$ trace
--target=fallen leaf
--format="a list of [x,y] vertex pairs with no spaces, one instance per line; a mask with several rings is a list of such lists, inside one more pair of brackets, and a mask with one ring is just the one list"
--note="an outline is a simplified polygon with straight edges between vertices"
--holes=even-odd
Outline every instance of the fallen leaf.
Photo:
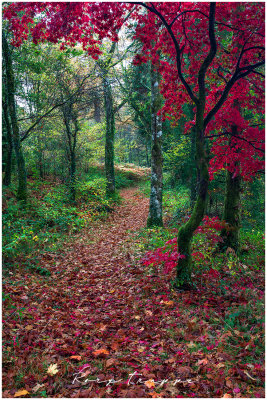
[[107,355],[109,354],[109,351],[103,348],[101,349],[99,349],[93,352],[93,354],[94,356]]
[[35,393],[40,389],[46,385],[37,383],[33,388],[32,390],[34,394]]
[[25,327],[26,328],[24,329],[28,331],[33,329],[33,326],[32,325],[28,325]]
[[182,366],[177,368],[177,372],[178,378],[183,377],[181,378],[186,378],[190,376],[193,372],[193,371],[190,367],[186,366]]
[[108,368],[118,362],[116,361],[118,360],[111,358],[107,360],[106,363],[106,368]]
[[112,342],[111,346],[112,350],[117,351],[119,347],[119,343],[117,342]]
[[163,396],[161,394],[154,391],[155,392],[150,392],[149,395],[153,398],[160,398]]
[[151,380],[148,380],[144,382],[145,386],[147,386],[149,388],[155,387],[155,384],[154,379],[149,379]]
[[71,359],[75,359],[80,361],[82,358],[81,356],[76,356],[74,355],[69,358]]
[[144,352],[146,348],[142,346],[141,346],[137,348],[138,352],[140,353]]
[[206,358],[201,360],[200,360],[196,363],[199,365],[207,365],[208,364],[208,360]]
[[172,301],[163,301],[164,304],[168,306],[172,306],[174,303],[174,301],[170,300]]
[[169,359],[168,359],[164,362],[167,363],[175,363],[176,362],[175,358],[171,358]]
[[27,395],[28,394],[30,393],[26,390],[24,389],[22,390],[20,390],[15,393],[14,397],[18,397]]
[[55,375],[59,372],[57,368],[57,364],[52,364],[48,367],[47,371],[47,375],[48,374],[51,376]]
[[106,330],[107,325],[106,325],[102,323],[100,323],[99,330],[103,332]]
[[222,397],[225,398],[231,398],[233,397],[229,394],[227,393]]

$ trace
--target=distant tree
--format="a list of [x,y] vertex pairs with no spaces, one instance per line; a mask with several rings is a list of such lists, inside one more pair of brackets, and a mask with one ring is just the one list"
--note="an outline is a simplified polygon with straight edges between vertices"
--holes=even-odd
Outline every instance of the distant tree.
[[[27,182],[25,162],[23,153],[21,145],[19,125],[18,122],[16,106],[15,95],[16,91],[14,74],[13,70],[11,50],[7,40],[6,34],[3,30],[2,36],[3,56],[5,72],[5,87],[4,94],[6,95],[6,99],[4,99],[4,108],[3,108],[7,131],[12,134],[12,141],[14,148],[16,159],[17,168],[18,182],[17,196],[18,200],[27,201]],[[9,145],[10,151],[12,151],[12,147],[11,149]]]

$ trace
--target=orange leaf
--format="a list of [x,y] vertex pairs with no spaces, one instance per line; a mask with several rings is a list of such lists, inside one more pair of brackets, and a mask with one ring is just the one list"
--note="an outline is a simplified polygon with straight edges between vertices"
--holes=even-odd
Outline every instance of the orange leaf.
[[24,389],[22,390],[20,390],[15,393],[14,397],[18,397],[27,395],[28,394],[30,393],[26,390]]
[[117,342],[112,342],[111,346],[112,350],[117,351],[119,347],[119,343]]
[[161,394],[154,391],[155,392],[150,392],[149,395],[153,398],[159,398],[163,396]]
[[171,300],[169,301],[163,301],[164,304],[168,306],[172,306],[174,303],[175,302]]
[[145,385],[149,388],[155,387],[155,384],[154,379],[150,379],[150,380],[144,382]]
[[222,397],[225,398],[231,398],[233,397],[229,394],[227,393]]
[[208,364],[208,360],[206,358],[201,360],[200,360],[196,363],[199,365],[207,365]]
[[72,356],[71,355],[70,359],[75,359],[80,361],[82,358],[81,356],[74,356],[76,355]]
[[31,325],[28,325],[24,328],[28,331],[33,329],[33,326]]
[[99,349],[93,352],[94,357],[95,356],[104,355],[108,355],[109,353],[106,349],[102,348],[103,349]]

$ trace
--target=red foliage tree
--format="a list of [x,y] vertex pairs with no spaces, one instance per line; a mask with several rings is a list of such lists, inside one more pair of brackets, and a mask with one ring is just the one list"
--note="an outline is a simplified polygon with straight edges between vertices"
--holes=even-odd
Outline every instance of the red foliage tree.
[[[52,42],[61,42],[63,47],[78,42],[95,58],[99,53],[97,46],[98,40],[108,37],[113,40],[117,40],[117,30],[122,26],[125,15],[131,10],[131,16],[136,22],[136,35],[143,43],[143,49],[138,61],[144,61],[149,58],[154,62],[158,61],[158,50],[166,57],[160,61],[163,78],[162,92],[166,99],[164,109],[165,117],[176,120],[183,112],[183,104],[190,102],[195,105],[194,131],[196,136],[196,161],[199,177],[198,194],[194,209],[190,218],[180,229],[178,235],[178,251],[186,257],[179,258],[177,266],[177,286],[190,287],[191,277],[191,253],[190,249],[193,233],[203,218],[207,196],[209,176],[208,169],[208,159],[205,148],[205,130],[227,100],[230,93],[234,91],[240,97],[244,96],[242,81],[253,75],[262,78],[261,68],[264,64],[264,3],[258,3],[151,3],[78,3],[12,3],[6,9],[4,15],[9,19],[12,29],[15,34],[14,44],[18,45],[31,33],[35,42],[48,40]],[[98,39],[93,35],[98,34]]]

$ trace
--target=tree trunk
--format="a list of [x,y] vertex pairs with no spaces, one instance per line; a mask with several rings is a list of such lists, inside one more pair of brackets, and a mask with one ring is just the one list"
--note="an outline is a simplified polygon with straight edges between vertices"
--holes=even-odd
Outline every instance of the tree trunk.
[[41,142],[39,133],[37,133],[37,159],[39,171],[40,179],[43,180],[44,178],[44,170],[43,155],[42,144]]
[[3,114],[6,127],[7,137],[7,145],[6,160],[6,164],[4,170],[5,175],[4,176],[3,181],[3,185],[8,186],[11,184],[12,168],[12,157],[13,151],[12,136],[12,132],[9,119],[7,105],[5,101],[3,101]]
[[[190,182],[190,204],[192,210],[193,208],[196,200],[197,194],[197,177],[193,168],[192,167]],[[191,161],[192,163],[196,160],[194,160],[195,152],[195,131],[196,130],[192,129],[191,134],[191,142],[190,155]]]
[[[75,204],[76,198],[76,153],[77,135],[79,130],[78,117],[77,112],[73,108],[74,103],[68,103],[62,108],[65,127],[66,128],[67,146],[67,155],[69,162],[69,179],[70,201]],[[72,122],[74,126],[71,126],[71,120]]]
[[96,123],[100,123],[101,121],[100,104],[100,99],[98,94],[97,91],[94,94],[94,98],[93,102],[94,106],[94,118]]
[[149,211],[147,223],[147,227],[158,226],[163,226],[162,213],[162,190],[163,186],[162,171],[163,160],[162,151],[162,116],[157,114],[162,106],[162,101],[159,89],[160,77],[158,70],[154,70],[155,66],[151,65],[151,131],[152,135],[151,168],[151,187]]
[[73,202],[73,204],[76,200],[76,158],[75,151],[71,151],[70,158],[70,194],[71,202]]
[[190,218],[187,223],[180,227],[178,234],[178,252],[185,257],[179,259],[177,265],[177,270],[175,286],[179,288],[189,288],[191,283],[191,270],[192,266],[191,251],[191,243],[194,231],[198,227],[202,220],[204,215],[206,204],[209,178],[208,169],[208,162],[204,144],[204,136],[203,121],[204,108],[201,104],[197,107],[196,124],[196,163],[199,177],[198,192],[196,201]]
[[149,156],[148,149],[148,145],[147,140],[145,145],[146,153],[146,159],[147,167],[149,168],[150,167]]
[[103,77],[104,101],[105,105],[106,119],[106,126],[105,159],[105,163],[106,181],[107,179],[106,188],[106,192],[107,196],[111,196],[115,194],[115,183],[114,160],[114,146],[115,124],[113,102],[111,86],[106,72]]
[[27,201],[27,181],[25,163],[20,140],[19,129],[17,118],[15,100],[15,83],[13,71],[12,62],[9,50],[8,43],[4,34],[2,36],[3,54],[5,62],[6,78],[7,99],[8,103],[8,108],[10,116],[12,131],[12,140],[16,157],[18,178],[17,200]]

